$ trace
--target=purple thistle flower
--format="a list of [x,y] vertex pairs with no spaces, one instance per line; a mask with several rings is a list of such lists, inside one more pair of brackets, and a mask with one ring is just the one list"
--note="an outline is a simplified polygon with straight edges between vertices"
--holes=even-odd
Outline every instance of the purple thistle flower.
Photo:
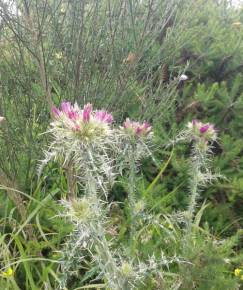
[[129,129],[127,128],[132,127],[132,123],[128,117],[125,122],[124,120],[123,126],[125,129]]
[[114,120],[111,114],[103,110],[97,111],[93,111],[92,104],[88,103],[81,109],[76,102],[73,106],[70,102],[62,102],[60,108],[53,107],[52,112],[55,118],[56,122],[52,122],[52,126],[58,128],[63,127],[67,132],[75,133],[76,136],[86,142],[86,143],[96,138],[96,137],[108,135],[110,131],[110,123]]
[[128,117],[125,122],[123,124],[123,128],[128,131],[134,134],[134,135],[141,136],[147,136],[150,132],[152,128],[148,122],[141,123],[133,121],[131,121]]
[[143,129],[141,126],[137,126],[139,127],[135,128],[135,131],[136,135],[142,135]]
[[188,128],[191,132],[192,134],[192,138],[195,140],[203,139],[206,143],[207,142],[210,140],[216,140],[217,136],[217,134],[213,124],[207,123],[203,123],[195,119],[188,123]]

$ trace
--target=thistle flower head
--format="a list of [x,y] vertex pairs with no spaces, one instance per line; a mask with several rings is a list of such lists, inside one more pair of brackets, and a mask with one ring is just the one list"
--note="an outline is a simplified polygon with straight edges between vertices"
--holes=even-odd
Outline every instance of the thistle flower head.
[[121,159],[120,165],[119,163],[120,168],[120,172],[125,168],[135,167],[139,164],[140,160],[147,157],[152,155],[150,150],[152,147],[152,136],[153,138],[152,126],[147,122],[140,123],[136,121],[131,121],[128,117],[121,127],[118,133],[120,142],[119,141],[121,155],[117,157]]
[[105,136],[109,133],[109,126],[112,122],[113,119],[111,114],[103,110],[101,111],[93,111],[92,104],[86,104],[82,109],[76,104],[73,105],[69,102],[63,102],[59,109],[55,107],[52,108],[52,113],[54,117],[54,122],[51,124],[53,128],[58,130],[61,129],[60,134],[65,135],[71,135],[76,138],[80,140],[80,142],[86,143],[93,142],[97,138]]
[[139,214],[143,212],[145,207],[145,204],[143,200],[140,200],[136,202],[134,206],[134,212],[135,214]]
[[145,121],[146,122],[140,123],[141,122],[131,121],[128,117],[125,122],[124,122],[122,127],[123,131],[129,135],[137,137],[146,137],[152,134],[152,128],[149,123]]
[[45,159],[41,162],[38,173],[40,174],[43,168],[49,161],[54,160],[62,163],[62,166],[70,166],[74,167],[78,178],[82,181],[82,185],[87,184],[91,177],[95,180],[96,187],[105,192],[106,188],[104,183],[110,186],[114,180],[113,167],[114,154],[116,154],[116,141],[114,131],[111,125],[113,118],[111,114],[104,110],[93,110],[92,104],[87,104],[81,109],[76,102],[74,105],[69,102],[62,102],[59,108],[55,107],[52,108],[52,112],[53,120],[49,131],[52,135],[52,139],[48,149],[45,153]]
[[197,120],[193,120],[187,124],[189,125],[187,126],[189,130],[193,140],[199,141],[203,141],[206,143],[209,141],[215,141],[217,138],[217,134],[213,124],[207,123],[203,123]]

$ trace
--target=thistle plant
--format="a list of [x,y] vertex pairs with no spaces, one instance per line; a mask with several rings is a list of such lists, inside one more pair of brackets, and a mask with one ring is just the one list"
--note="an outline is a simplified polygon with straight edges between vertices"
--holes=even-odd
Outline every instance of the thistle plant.
[[213,124],[207,123],[203,123],[198,120],[193,120],[187,124],[187,128],[180,133],[170,144],[175,144],[182,141],[190,142],[192,145],[190,161],[190,184],[189,188],[190,192],[190,196],[188,209],[186,215],[186,220],[187,228],[190,232],[195,212],[197,205],[197,201],[200,195],[200,190],[209,183],[222,176],[218,174],[213,174],[211,171],[211,159],[213,146],[213,142],[217,142],[217,132]]
[[129,175],[128,179],[129,183],[128,190],[128,199],[130,215],[131,227],[131,237],[134,237],[134,233],[136,225],[137,213],[141,212],[141,202],[136,202],[136,175],[138,166],[141,159],[152,155],[150,150],[152,146],[152,139],[153,135],[152,128],[150,124],[146,122],[141,123],[131,120],[127,118],[122,127],[120,127],[121,133],[121,142],[122,146],[121,150],[122,154],[122,163],[124,167],[129,169]]
[[[88,104],[81,109],[77,104],[73,105],[68,102],[62,102],[60,109],[53,107],[52,114],[54,119],[49,132],[52,136],[51,144],[45,153],[46,159],[42,162],[42,166],[52,160],[59,162],[63,168],[67,169],[67,178],[70,194],[69,199],[62,201],[65,210],[59,215],[68,218],[73,226],[73,230],[67,243],[62,265],[63,274],[61,288],[66,287],[69,273],[78,271],[80,263],[88,253],[99,267],[101,272],[97,278],[103,278],[110,289],[132,289],[136,283],[127,282],[132,278],[124,268],[123,254],[118,251],[115,255],[112,251],[112,244],[107,240],[106,235],[107,212],[109,207],[105,198],[108,194],[108,184],[112,185],[119,169],[129,166],[130,172],[129,181],[130,187],[129,194],[130,208],[133,209],[134,201],[136,164],[144,156],[150,154],[149,145],[152,135],[151,126],[145,122],[141,124],[127,119],[121,128],[116,129],[112,128],[113,116],[104,110],[93,110],[92,105]],[[76,193],[77,185],[81,183],[84,194],[83,198],[78,198]],[[105,193],[100,196],[100,192]]]
[[48,132],[52,134],[52,141],[47,151],[45,151],[45,159],[41,162],[40,172],[45,164],[52,160],[60,162],[67,173],[68,184],[71,185],[70,193],[72,197],[76,196],[75,188],[77,182],[73,179],[77,178],[80,184],[85,185],[88,176],[95,178],[100,190],[106,194],[106,185],[113,182],[114,176],[112,170],[113,157],[111,153],[114,151],[114,135],[111,126],[113,119],[112,115],[104,110],[98,110],[94,111],[91,104],[87,104],[82,109],[76,104],[72,105],[68,102],[62,102],[60,109],[53,107],[52,114],[54,119]]
[[[121,290],[137,289],[138,285],[151,273],[159,274],[163,266],[167,266],[171,263],[179,263],[184,262],[176,256],[168,259],[162,250],[161,257],[157,261],[153,256],[147,261],[141,261],[137,254],[133,250],[133,240],[136,235],[138,217],[144,210],[144,204],[136,199],[136,176],[142,158],[152,155],[151,151],[153,135],[152,128],[147,122],[140,123],[127,119],[118,129],[112,126],[113,119],[111,114],[103,110],[93,110],[92,105],[88,104],[81,109],[77,104],[73,105],[67,102],[63,102],[60,109],[54,107],[52,113],[54,118],[49,131],[52,136],[52,141],[46,153],[45,164],[51,160],[59,161],[63,168],[68,167],[67,180],[75,189],[68,199],[61,201],[65,209],[59,214],[71,222],[73,229],[67,241],[61,265],[62,270],[61,289],[67,287],[69,275],[77,273],[86,258],[91,257],[93,262],[97,265],[100,271],[96,279],[104,279],[108,289]],[[115,181],[115,177],[128,169],[128,198],[130,225],[130,247],[126,249],[122,247],[114,249],[115,245],[107,237],[107,230],[109,205],[107,201],[108,191],[108,184],[112,186]],[[215,131],[210,124],[203,124],[198,121],[193,121],[186,131],[186,136],[194,141],[194,152],[191,161],[196,176],[191,187],[191,199],[189,207],[187,223],[189,228],[194,214],[199,187],[202,183],[201,176],[206,173],[206,159],[210,148],[209,141],[216,139]],[[76,192],[78,185],[82,185],[83,197],[78,197]],[[148,221],[144,215],[143,223]]]
[[130,166],[131,156],[135,163],[138,162],[143,158],[152,154],[150,150],[152,143],[152,136],[153,138],[152,126],[146,121],[142,123],[134,121],[131,121],[128,117],[120,128],[122,142],[123,146],[121,149],[123,153],[123,157],[126,164]]
[[192,141],[192,149],[190,163],[190,197],[188,209],[186,217],[186,221],[187,231],[190,232],[192,227],[193,219],[197,204],[197,202],[201,188],[203,187],[213,180],[220,176],[218,175],[212,174],[211,170],[210,165],[212,150],[212,142],[217,140],[217,133],[213,125],[209,123],[205,124],[197,120],[193,120],[187,124],[187,129],[184,133],[186,138],[190,141]]

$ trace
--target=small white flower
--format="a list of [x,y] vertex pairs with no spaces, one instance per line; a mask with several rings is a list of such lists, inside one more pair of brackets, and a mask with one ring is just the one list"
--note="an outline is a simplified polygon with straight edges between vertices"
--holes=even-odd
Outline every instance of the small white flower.
[[183,74],[179,77],[179,81],[184,81],[188,80],[188,76],[184,74]]

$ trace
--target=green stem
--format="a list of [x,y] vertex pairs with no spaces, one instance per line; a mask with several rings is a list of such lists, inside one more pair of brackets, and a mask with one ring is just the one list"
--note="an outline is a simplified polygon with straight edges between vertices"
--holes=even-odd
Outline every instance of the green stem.
[[190,189],[190,199],[187,214],[187,228],[186,230],[189,235],[191,233],[194,216],[197,204],[197,200],[199,195],[199,188],[201,181],[201,177],[202,173],[201,171],[203,166],[205,162],[206,155],[206,151],[200,149],[200,144],[195,144],[193,155],[191,158],[192,173]]
[[110,251],[108,243],[106,238],[105,235],[103,227],[101,223],[100,223],[93,225],[93,226],[95,238],[95,247],[99,256],[101,263],[100,267],[101,267],[106,277],[108,284],[109,285],[111,289],[118,290],[123,290],[122,284],[123,284],[120,278],[120,275],[113,257]]
[[66,171],[67,186],[68,192],[68,197],[69,199],[73,199],[77,197],[77,182],[75,174],[75,170],[73,165],[71,161],[67,166]]
[[132,246],[134,238],[135,237],[136,225],[137,219],[134,210],[136,203],[136,199],[135,195],[136,189],[135,179],[136,175],[136,168],[134,155],[133,153],[135,149],[132,149],[129,155],[130,164],[129,173],[129,180],[128,193],[128,197],[130,225],[130,241]]
[[[105,230],[103,225],[101,221],[97,221],[90,224],[91,229],[92,228],[94,239],[94,245],[99,256],[100,263],[100,267],[104,274],[108,284],[112,286],[111,289],[114,290],[124,290],[122,286],[122,281],[120,277],[119,271],[113,256],[109,248],[109,245],[105,235]],[[96,200],[96,206],[97,210],[101,211],[99,199],[97,195],[96,188],[97,179],[90,175],[88,179],[89,180],[86,192],[88,196],[95,196],[94,200]]]
[[198,172],[195,172],[195,176],[193,178],[191,184],[191,194],[190,199],[187,216],[187,232],[191,232],[194,215],[195,210],[197,202],[196,202],[198,195]]

